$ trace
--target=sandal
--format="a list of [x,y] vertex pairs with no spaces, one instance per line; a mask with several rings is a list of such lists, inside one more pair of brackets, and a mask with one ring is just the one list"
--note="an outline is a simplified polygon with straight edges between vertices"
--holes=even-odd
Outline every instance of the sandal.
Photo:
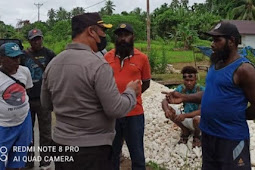
[[192,148],[199,147],[201,146],[201,142],[200,138],[202,137],[199,136],[193,136],[193,139]]
[[180,141],[179,139],[178,144],[187,144],[190,134],[190,132],[186,135],[182,134],[180,137]]

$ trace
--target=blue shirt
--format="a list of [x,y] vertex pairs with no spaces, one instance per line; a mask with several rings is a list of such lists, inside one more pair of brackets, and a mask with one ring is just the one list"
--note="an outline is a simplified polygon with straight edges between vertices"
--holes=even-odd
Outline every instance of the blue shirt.
[[[199,88],[199,91],[204,91],[205,89],[204,87],[196,84],[192,90],[185,90],[184,91],[185,87],[182,83],[182,85],[180,85],[174,90],[180,93],[191,94],[196,93],[198,90]],[[189,113],[199,109],[199,104],[193,103],[184,103],[184,111],[185,113]]]
[[244,91],[239,87],[234,84],[233,77],[234,73],[242,63],[249,62],[248,59],[241,57],[232,63],[223,68],[216,70],[214,65],[211,66],[208,72],[206,79],[206,89],[202,98],[201,108],[201,112],[200,129],[204,132],[210,135],[231,140],[243,140],[249,138],[249,131],[248,126],[246,120],[246,115],[245,111],[247,107],[248,101],[245,96]]
[[31,88],[28,94],[30,99],[36,98],[40,98],[43,71],[45,71],[30,57],[32,56],[45,67],[47,66],[47,65],[52,59],[55,55],[54,52],[44,47],[40,50],[35,52],[28,51],[24,51],[25,55],[24,54],[21,58],[21,65],[26,66],[30,71],[34,86]]

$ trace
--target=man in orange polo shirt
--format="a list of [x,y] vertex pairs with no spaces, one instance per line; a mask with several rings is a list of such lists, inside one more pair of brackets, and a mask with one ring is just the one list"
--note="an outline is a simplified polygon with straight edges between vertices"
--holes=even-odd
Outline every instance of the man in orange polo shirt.
[[120,93],[124,92],[125,88],[129,81],[138,79],[141,80],[141,93],[138,95],[136,107],[124,117],[116,120],[116,135],[112,145],[113,149],[113,160],[114,170],[119,170],[121,147],[122,149],[123,140],[125,140],[129,150],[131,158],[133,170],[145,170],[144,143],[143,144],[144,128],[144,110],[143,110],[141,94],[150,87],[150,83],[151,75],[149,61],[147,56],[138,50],[134,48],[134,32],[132,26],[128,24],[120,24],[118,28],[113,32],[116,34],[115,49],[108,52],[105,56],[105,58],[111,66],[113,68],[115,80]]

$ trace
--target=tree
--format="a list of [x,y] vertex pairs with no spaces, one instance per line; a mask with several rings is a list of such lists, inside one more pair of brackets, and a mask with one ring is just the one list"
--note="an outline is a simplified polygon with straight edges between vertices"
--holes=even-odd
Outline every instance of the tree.
[[181,0],[181,3],[182,7],[187,8],[188,8],[188,6],[189,0]]
[[215,11],[217,8],[219,1],[220,0],[206,0],[206,5],[208,6],[208,10],[212,13],[215,12]]
[[100,9],[99,14],[102,16],[107,15],[104,7]]
[[50,20],[55,20],[56,16],[56,11],[52,8],[48,11],[47,16],[48,16]]
[[85,11],[86,10],[82,7],[75,7],[77,8],[73,8],[71,11],[71,16],[75,16],[81,14],[83,14]]
[[122,10],[121,15],[129,15],[127,11],[123,11]]
[[138,7],[136,8],[129,13],[130,15],[134,15],[141,18],[141,20],[145,22],[146,20],[147,22],[146,18],[147,20],[147,12],[143,11],[142,10],[142,9]]
[[56,41],[66,40],[69,39],[70,41],[71,37],[71,24],[69,20],[64,20],[66,21],[62,20],[64,21],[58,21],[53,27],[51,31],[51,34]]
[[238,4],[239,6],[233,9],[232,13],[230,13],[230,17],[231,19],[231,15],[233,19],[246,20],[255,20],[255,1],[253,0],[240,0]]
[[50,26],[53,26],[56,21],[56,11],[52,8],[48,11],[47,15],[49,18],[47,21]]
[[69,12],[66,11],[63,7],[59,7],[59,9],[57,11],[56,16],[56,20],[59,21],[70,19],[70,17],[71,17]]
[[30,21],[28,20],[23,20],[19,19],[16,25],[18,29],[20,29],[24,26],[30,24]]
[[115,6],[111,0],[107,0],[105,4],[104,10],[104,14],[108,15],[112,15],[114,10],[116,9],[114,8]]
[[4,22],[0,20],[0,38],[10,38],[15,37],[15,29],[13,27],[9,25],[5,25],[5,24]]
[[169,9],[171,8],[169,8],[167,3],[164,3],[164,4],[160,6],[160,7],[155,9],[153,12],[151,20],[153,21],[153,19],[159,15],[163,14],[163,13]]
[[113,29],[109,29],[107,32],[107,34],[109,37],[108,41],[114,42],[115,40],[115,34],[113,33],[115,29],[121,23],[127,23],[132,25],[133,27],[136,39],[137,40],[146,40],[146,24],[144,20],[140,20],[142,19],[138,16],[134,15],[125,15],[115,14],[111,16],[107,15],[103,16],[103,20],[107,23],[109,23],[113,24]]
[[138,7],[136,8],[132,11],[131,10],[130,14],[141,15],[142,9]]
[[206,0],[206,4],[205,5],[208,11],[209,11],[215,15],[219,15],[224,18],[226,18],[230,10],[231,12],[233,8],[237,7],[237,3],[239,3],[239,0],[223,0],[225,1],[219,0]]
[[178,25],[177,24],[180,22],[179,18],[176,17],[174,9],[170,8],[169,9],[165,11],[161,14],[160,14],[153,18],[152,22],[153,30],[154,30],[152,35],[156,37],[156,35],[157,35],[164,39],[168,39],[169,37],[169,33],[174,31],[173,27]]
[[191,49],[192,45],[191,47],[192,44],[198,36],[197,35],[196,31],[192,30],[188,24],[186,24],[180,23],[182,24],[178,24],[176,29],[175,38],[175,42],[178,42],[176,41],[181,40],[183,44],[183,48],[186,50]]
[[172,0],[171,4],[170,5],[171,8],[176,9],[180,7],[180,3],[179,0]]
[[206,12],[208,12],[208,11],[205,4],[199,3],[194,3],[191,8],[192,11],[198,13],[202,14]]

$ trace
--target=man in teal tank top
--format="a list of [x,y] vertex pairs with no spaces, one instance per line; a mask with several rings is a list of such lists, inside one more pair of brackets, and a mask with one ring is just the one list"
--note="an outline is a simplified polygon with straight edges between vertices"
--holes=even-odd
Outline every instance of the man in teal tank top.
[[[187,102],[183,103],[183,110],[179,108],[174,107],[171,107],[168,103],[166,99],[165,98],[162,102],[162,109],[164,110],[166,118],[168,118],[172,121],[179,127],[181,128],[181,134],[180,139],[177,144],[182,144],[180,143],[186,144],[188,140],[191,133],[192,132],[194,133],[193,138],[192,147],[201,147],[199,123],[200,121],[200,108],[199,104],[195,103],[191,103]],[[185,94],[191,94],[196,93],[200,91],[204,91],[205,89],[204,87],[198,84],[197,83],[197,69],[192,66],[186,66],[180,71],[183,75],[183,84],[179,85],[175,90],[176,91]]]
[[[240,41],[240,35],[238,30],[234,24],[224,21],[215,26],[211,31],[206,33],[213,38],[212,47],[213,53],[211,57],[211,65],[206,78],[206,87],[205,92],[200,92],[188,95],[181,94],[177,92],[167,93],[166,97],[169,103],[192,102],[201,103],[201,113],[200,128],[202,132],[202,170],[214,170],[218,169],[225,170],[236,170],[238,169],[247,170],[251,169],[249,146],[249,129],[246,120],[250,120],[255,119],[255,71],[254,66],[250,63],[248,59],[239,56],[238,51],[238,45]],[[250,104],[248,107],[248,101]]]

